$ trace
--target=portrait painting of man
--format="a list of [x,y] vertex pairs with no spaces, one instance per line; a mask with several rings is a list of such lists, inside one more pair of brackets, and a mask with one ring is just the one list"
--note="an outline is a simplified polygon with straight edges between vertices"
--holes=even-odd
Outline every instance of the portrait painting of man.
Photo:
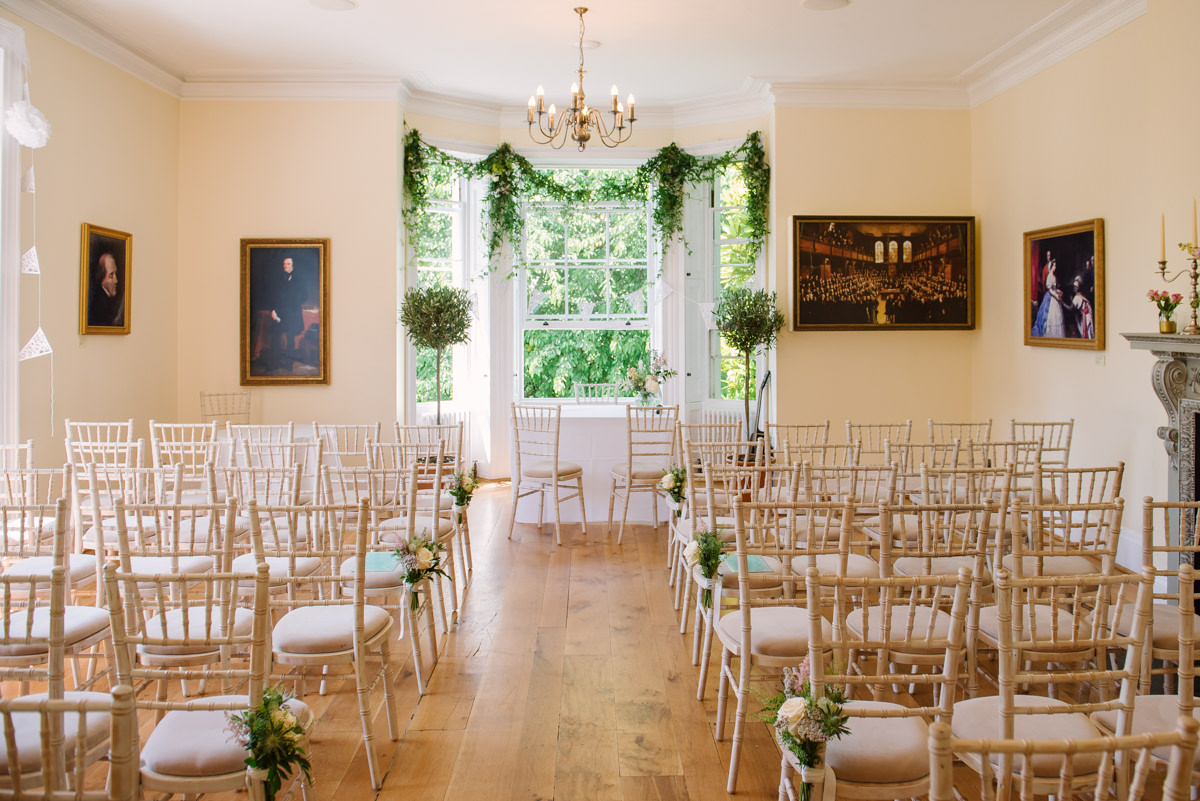
[[84,223],[82,228],[80,304],[80,334],[128,334],[130,330],[131,264],[131,234]]
[[242,240],[242,333],[241,340],[242,384],[328,383],[328,239],[315,240]]

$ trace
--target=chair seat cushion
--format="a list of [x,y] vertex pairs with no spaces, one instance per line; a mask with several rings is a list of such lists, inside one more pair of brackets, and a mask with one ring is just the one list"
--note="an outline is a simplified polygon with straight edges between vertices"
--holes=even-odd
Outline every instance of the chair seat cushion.
[[[892,606],[890,619],[886,633],[884,629],[883,610],[881,606],[868,606],[865,612],[870,628],[866,638],[875,641],[887,640],[901,646],[907,638],[911,647],[920,647],[923,641],[943,641],[948,639],[953,617],[941,609],[934,612],[927,606],[919,606],[912,610],[907,606]],[[861,640],[864,634],[864,609],[854,609],[846,615],[846,626],[855,637]]]
[[[368,561],[364,584],[366,590],[377,592],[390,589],[398,591],[403,588],[406,573],[397,559],[391,569],[372,569],[372,564]],[[351,557],[342,562],[340,569],[341,574],[349,578],[355,576],[355,558]],[[350,587],[349,580],[346,585],[347,592]],[[380,560],[382,565],[388,563],[384,560]]]
[[[1025,576],[1069,576],[1102,572],[1102,560],[1098,557],[1078,555],[1064,555],[1062,556],[1049,556],[1041,558],[1041,570],[1038,569],[1038,557],[1030,556],[1021,556],[1020,573]],[[1012,571],[1016,563],[1013,554],[1007,554],[1002,561],[1002,566]]]
[[848,724],[850,732],[827,744],[826,758],[839,782],[858,784],[895,784],[919,781],[929,775],[928,725],[919,717],[870,718],[853,717],[853,710],[903,708],[894,703],[867,701],[848,701],[844,707],[852,716]]
[[[553,477],[553,463],[547,460],[533,463],[524,467],[522,472],[526,476],[538,479],[548,479]],[[570,462],[560,461],[557,466],[559,479],[575,476],[583,473],[581,465]]]
[[[354,607],[350,604],[343,605],[304,607],[293,609],[286,613],[275,626],[273,632],[273,647],[276,652],[302,654],[328,654],[350,652],[354,646]],[[364,609],[364,638],[370,640],[391,626],[392,619],[387,610],[368,604]]]
[[[1177,651],[1180,631],[1180,619],[1178,606],[1171,604],[1155,604],[1151,606],[1153,633],[1152,644],[1155,649]],[[1119,634],[1126,636],[1131,633],[1133,620],[1136,610],[1133,604],[1128,604],[1123,607],[1116,627]],[[1194,631],[1200,632],[1200,615],[1193,615]]]
[[[1014,737],[1018,739],[1071,739],[1080,740],[1100,736],[1101,732],[1088,716],[1081,713],[1066,712],[1061,714],[1014,714]],[[1001,705],[999,695],[966,699],[955,704],[951,725],[953,737],[969,739],[1001,739]],[[1057,778],[1062,764],[1061,756],[1052,754],[1033,756],[1034,776],[1041,778]],[[1099,767],[1101,755],[1093,753],[1074,756],[1074,772],[1078,776],[1094,773]],[[1040,696],[1016,695],[1014,701],[1016,707],[1035,707],[1068,706],[1064,701]],[[1023,770],[1023,756],[1014,759],[1014,771]],[[1001,757],[992,754],[991,761],[995,767],[999,767]]]
[[[918,557],[902,557],[894,560],[893,569],[895,574],[907,576],[956,576],[960,568],[967,568],[974,574],[976,559],[973,555],[934,557],[929,559]],[[986,584],[991,579],[985,574],[984,579]]]
[[[308,576],[316,574],[325,565],[325,560],[320,557],[301,557],[269,556],[264,559],[268,567],[269,579],[271,584],[281,584],[288,576]],[[244,553],[233,559],[232,564],[232,572],[252,573],[256,572],[256,559],[254,553]],[[243,587],[253,586],[253,581],[242,583]]]
[[215,562],[213,557],[202,555],[181,555],[177,556],[131,556],[130,561],[131,572],[146,574],[208,573],[214,569]]
[[[454,532],[454,524],[448,519],[439,517],[417,516],[413,529],[417,534],[429,536],[430,532],[436,531],[436,538],[441,538]],[[380,522],[378,527],[380,531],[380,540],[384,542],[397,543],[404,538],[400,531],[408,529],[408,520],[404,517],[393,517]]]
[[[13,713],[12,718],[18,763],[21,773],[35,773],[41,771],[41,714],[31,713]],[[110,735],[110,714],[106,711],[93,711],[84,716],[85,743],[89,751],[107,741]],[[74,766],[75,742],[78,736],[80,715],[67,713],[63,716],[65,744],[66,766],[69,770]],[[112,697],[107,693],[69,691],[63,695],[68,700],[107,700]],[[7,740],[0,726],[0,772],[10,775],[14,772],[9,766]],[[20,700],[42,700],[49,696],[45,693],[20,696]]]
[[[191,606],[188,610],[170,609],[165,615],[166,639],[201,638],[207,636],[226,636],[219,631],[222,622],[215,615],[206,622],[206,609]],[[202,643],[182,645],[148,643],[137,646],[140,654],[177,656],[216,653],[220,645]],[[253,612],[247,608],[235,607],[232,625],[232,635],[245,636],[251,632],[253,624]],[[144,625],[147,638],[162,638],[163,616],[153,615]]]
[[[103,517],[102,522],[103,533],[101,539],[105,549],[116,550],[117,520],[113,517]],[[141,515],[140,529],[144,535],[157,533],[158,528],[158,521],[154,515]],[[84,546],[95,551],[97,539],[95,525],[90,525],[85,531],[83,537]],[[126,512],[126,524],[131,537],[139,528],[138,516],[132,512]]]
[[[73,553],[68,555],[67,576],[68,583],[72,586],[88,582],[96,577],[96,558],[94,554]],[[11,576],[49,576],[53,568],[54,560],[52,556],[36,556],[23,559],[10,566],[3,574]]]
[[[978,621],[978,632],[988,637],[994,642],[998,642],[999,634],[998,609],[994,606],[985,606],[979,610]],[[1039,635],[1043,638],[1047,638],[1051,629],[1051,608],[1043,604],[1039,604],[1034,607],[1035,622]],[[1059,608],[1057,612],[1058,621],[1057,625],[1062,637],[1076,624],[1070,610]],[[1018,639],[1026,636],[1022,630],[1028,616],[1026,612],[1025,619],[1012,621],[1017,628],[1015,633]]]
[[[1134,698],[1134,708],[1130,731],[1133,735],[1174,731],[1177,726],[1180,713],[1178,695],[1139,695]],[[1113,734],[1116,730],[1118,713],[1113,709],[1093,713],[1091,719],[1105,734]],[[1154,755],[1164,761],[1169,761],[1171,748],[1165,746],[1154,750]],[[1200,770],[1200,749],[1198,749],[1193,764],[1193,770]],[[1200,710],[1193,709],[1192,717],[1200,717]]]
[[[811,558],[821,575],[826,576],[832,576],[843,575],[848,577],[865,578],[877,578],[880,570],[878,563],[869,557],[861,554],[851,553],[846,555],[846,563],[843,574],[842,557],[838,554],[820,554]],[[808,556],[799,556],[792,559],[792,570],[801,576],[806,575],[810,562]]]
[[[782,587],[781,571],[782,567],[780,560],[773,557],[766,556],[762,557],[770,572],[749,572],[748,577],[751,590],[753,591],[776,587]],[[736,563],[731,568],[723,558],[718,567],[718,575],[724,588],[737,588],[739,581]],[[703,578],[697,566],[695,573],[697,580],[702,582]]]
[[[229,726],[229,710],[171,710],[157,723],[142,747],[141,760],[145,768],[159,775],[197,777],[215,777],[245,771],[246,750],[235,738]],[[246,696],[216,696],[204,699],[215,703],[239,701],[243,704],[248,704]]]
[[[632,462],[632,476],[633,480],[656,481],[660,480],[667,471],[667,467],[660,464],[641,462]],[[628,479],[630,472],[630,465],[626,463],[621,463],[611,467],[611,476],[622,479]]]
[[[65,608],[64,621],[65,647],[69,649],[107,631],[109,627],[109,615],[106,609],[83,606],[69,606]],[[46,643],[11,643],[0,645],[0,656],[30,656],[49,652]],[[39,607],[34,610],[30,637],[48,640],[50,615],[48,607]],[[13,612],[10,619],[9,637],[24,638],[26,629],[26,611]]]
[[[751,652],[758,656],[801,659],[807,654],[810,628],[808,611],[802,607],[779,606],[775,607],[755,607],[751,609]],[[736,654],[740,652],[742,614],[736,611],[722,617],[717,626],[717,631],[724,646]],[[833,632],[830,623],[822,620],[822,629],[828,637]]]

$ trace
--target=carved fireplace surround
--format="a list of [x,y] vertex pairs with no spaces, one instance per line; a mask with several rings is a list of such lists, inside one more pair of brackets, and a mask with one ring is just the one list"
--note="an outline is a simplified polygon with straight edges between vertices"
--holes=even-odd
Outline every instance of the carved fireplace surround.
[[1195,501],[1197,497],[1197,428],[1200,421],[1200,336],[1148,334],[1122,334],[1129,342],[1132,349],[1150,350],[1157,360],[1152,370],[1152,384],[1167,413],[1168,425],[1157,428],[1157,435],[1163,440],[1169,459],[1168,491],[1171,501]]

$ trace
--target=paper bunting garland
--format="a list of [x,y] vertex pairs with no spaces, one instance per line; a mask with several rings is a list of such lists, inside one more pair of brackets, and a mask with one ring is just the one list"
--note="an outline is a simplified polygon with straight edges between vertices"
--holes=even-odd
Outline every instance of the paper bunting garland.
[[470,303],[470,310],[473,318],[477,321],[480,319],[478,292],[473,292],[468,295],[468,300]]
[[31,165],[24,175],[21,184],[21,191],[30,194],[36,194],[36,189],[35,180],[34,167]]
[[19,361],[23,361],[54,353],[48,341],[41,328],[39,327],[32,337],[21,350],[19,356]]
[[531,289],[528,291],[527,306],[527,313],[532,314],[545,301],[548,296],[547,292],[537,289]]
[[580,300],[578,303],[579,311],[582,317],[585,321],[589,321],[590,319],[596,303],[592,301],[586,301]]
[[654,285],[654,294],[656,303],[662,303],[675,292],[671,285],[664,280]]
[[36,250],[36,246],[33,246],[22,255],[21,260],[21,273],[25,274],[40,275],[40,267]]
[[698,303],[702,320],[705,325],[707,330],[711,331],[717,328],[713,313],[716,303]]
[[34,149],[43,147],[48,141],[50,134],[50,126],[46,118],[39,110],[26,100],[22,100],[14,103],[9,107],[5,115],[6,129],[20,145]]
[[643,289],[638,289],[626,294],[625,299],[633,309],[634,314],[643,314],[645,310],[645,301]]

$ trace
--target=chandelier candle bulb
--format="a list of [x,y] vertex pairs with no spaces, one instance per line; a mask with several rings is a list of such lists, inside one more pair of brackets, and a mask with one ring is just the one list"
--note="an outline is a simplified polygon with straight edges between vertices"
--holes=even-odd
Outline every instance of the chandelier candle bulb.
[[556,111],[556,108],[554,104],[551,104],[549,111],[549,127],[553,130]]
[[611,109],[614,113],[618,111],[619,102],[618,101],[618,91],[617,87],[614,83],[611,88]]
[[534,111],[535,107],[533,95],[529,98],[528,105],[527,114],[528,122],[532,123],[534,119]]
[[626,104],[628,107],[628,117],[631,123],[634,121],[634,107],[635,99],[632,93],[628,95]]
[[545,112],[544,93],[544,89],[542,85],[538,85],[536,91],[538,102],[538,110],[539,114]]

